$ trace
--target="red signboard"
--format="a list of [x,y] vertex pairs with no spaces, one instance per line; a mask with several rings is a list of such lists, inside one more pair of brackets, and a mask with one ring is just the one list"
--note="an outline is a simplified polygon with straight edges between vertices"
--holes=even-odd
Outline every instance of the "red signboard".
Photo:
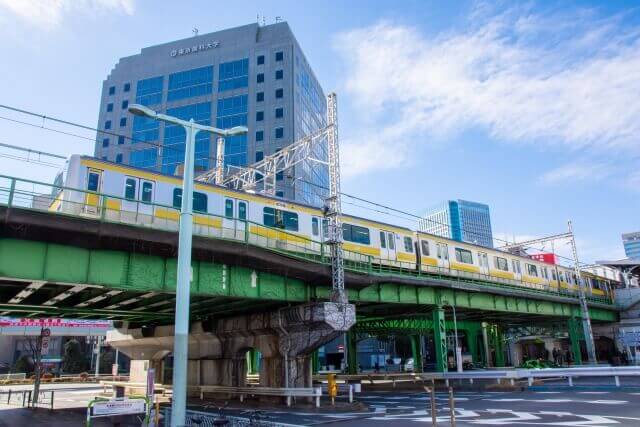
[[540,253],[538,254],[529,255],[532,259],[554,265],[557,263],[556,256],[555,254],[551,253]]

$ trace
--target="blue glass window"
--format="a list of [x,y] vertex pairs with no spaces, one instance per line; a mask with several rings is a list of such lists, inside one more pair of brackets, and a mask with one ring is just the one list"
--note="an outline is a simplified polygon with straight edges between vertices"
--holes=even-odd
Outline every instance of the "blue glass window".
[[[216,127],[224,129],[236,126],[247,126],[248,95],[238,95],[240,96],[231,97],[218,100],[217,107]],[[247,138],[246,134],[225,137],[225,163],[229,165],[242,166],[247,165]]]
[[156,167],[157,157],[157,148],[151,148],[137,151],[132,151],[130,154],[130,158],[129,162],[131,166],[142,168],[153,169]]
[[279,198],[284,198],[284,191],[280,190],[279,190],[277,192],[276,190],[275,196]]
[[132,143],[153,141],[157,141],[159,138],[159,130],[160,122],[157,120],[143,116],[134,116],[133,123],[132,139]]
[[282,118],[283,116],[283,108],[281,107],[275,109],[275,117],[278,118]]
[[121,135],[119,135],[118,138],[118,145],[123,145],[125,141],[125,137]]
[[279,127],[275,129],[275,137],[276,139],[280,139],[283,138],[284,134],[284,129],[283,127]]
[[277,89],[276,88],[275,94],[275,98],[278,99],[283,98],[283,89],[281,88]]
[[127,100],[123,100],[121,106],[122,109],[127,109],[129,104],[129,101]]
[[[164,137],[164,148],[162,159],[162,172],[173,175],[177,166],[184,163],[185,135],[184,129],[181,125],[165,124]],[[211,102],[192,104],[167,110],[167,114],[184,120],[189,120],[193,118],[196,123],[207,125],[211,125]],[[196,135],[195,152],[195,166],[197,170],[205,170],[209,169],[209,160],[210,134],[207,132],[200,132]]]
[[246,57],[245,59],[219,64],[219,84],[218,91],[221,92],[234,89],[248,87],[248,60]]
[[256,79],[257,83],[263,83],[264,81],[264,75],[263,73],[259,73],[256,75]]
[[276,70],[275,75],[275,79],[278,80],[282,80],[283,78],[283,70]]
[[264,158],[264,153],[261,151],[257,151],[255,155],[256,162],[262,161]]
[[123,159],[123,155],[122,153],[118,153],[116,156],[116,163],[122,163]]
[[[256,131],[255,138],[256,142],[259,142],[264,140],[264,131],[260,130],[262,131]],[[256,155],[257,157],[257,152]]]
[[264,119],[264,113],[263,111],[259,111],[257,112],[256,113],[256,121],[263,121]]
[[263,55],[259,55],[257,58],[257,65],[263,65],[265,61],[265,56]]
[[105,123],[104,128],[108,130],[109,129],[111,129],[111,121],[109,120],[108,119]]
[[109,145],[109,138],[104,138],[102,142],[102,147],[108,147]]
[[172,74],[169,77],[169,84],[167,98],[168,102],[186,98],[208,94],[212,93],[213,83],[213,67],[209,66]]
[[256,102],[263,102],[264,100],[264,92],[257,92],[256,95]]
[[160,104],[162,101],[162,96],[164,77],[160,76],[137,81],[136,93],[136,103],[144,105],[149,105]]
[[111,86],[108,91],[109,95],[114,95],[115,93],[115,86]]
[[123,89],[124,92],[128,92],[130,91],[130,87],[131,87],[130,83],[125,83]]
[[125,127],[127,123],[127,121],[126,117],[122,117],[124,118],[121,118],[119,123],[120,127]]
[[113,103],[108,103],[107,106],[107,112],[112,112],[113,110]]
[[277,62],[283,61],[283,52],[281,51],[277,52],[276,51],[275,58],[276,62]]

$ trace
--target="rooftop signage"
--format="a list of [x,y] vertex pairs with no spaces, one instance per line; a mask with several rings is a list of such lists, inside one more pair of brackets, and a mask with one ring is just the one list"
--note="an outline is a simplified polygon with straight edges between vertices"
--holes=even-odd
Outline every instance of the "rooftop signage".
[[170,55],[171,57],[175,57],[195,53],[202,51],[213,49],[219,47],[220,43],[219,41],[212,41],[210,42],[202,43],[185,48],[175,49],[171,50]]

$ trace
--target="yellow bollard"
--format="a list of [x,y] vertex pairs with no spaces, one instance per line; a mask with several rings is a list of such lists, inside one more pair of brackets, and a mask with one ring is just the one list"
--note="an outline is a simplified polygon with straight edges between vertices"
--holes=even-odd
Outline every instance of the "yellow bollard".
[[335,403],[335,398],[337,397],[338,391],[338,386],[336,380],[336,374],[330,373],[327,375],[328,385],[328,394],[331,399],[331,402],[333,406]]

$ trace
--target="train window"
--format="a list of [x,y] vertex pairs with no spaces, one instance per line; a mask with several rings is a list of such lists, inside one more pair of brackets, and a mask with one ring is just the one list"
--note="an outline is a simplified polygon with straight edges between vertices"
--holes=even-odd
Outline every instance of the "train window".
[[541,268],[542,276],[544,279],[548,279],[548,271],[546,267],[543,267]]
[[328,221],[327,219],[323,219],[322,222],[322,228],[323,236],[325,239],[328,238]]
[[538,277],[537,268],[537,266],[530,264],[526,264],[527,270],[527,274],[530,276],[534,277]]
[[479,265],[482,267],[488,267],[488,257],[486,253],[482,252],[478,252],[478,257]]
[[413,242],[411,237],[404,237],[404,246],[405,252],[409,253],[413,253]]
[[448,260],[448,246],[445,244],[438,243],[437,246],[437,257],[440,259]]
[[247,206],[246,202],[242,201],[239,201],[238,204],[238,218],[241,220],[246,220],[247,218]]
[[263,225],[293,231],[298,231],[298,215],[297,213],[285,211],[268,207],[263,207]]
[[552,269],[551,272],[552,278],[554,281],[558,279],[557,278],[556,271]]
[[558,272],[559,281],[561,282],[565,281],[564,280],[563,272]]
[[202,212],[206,213],[207,211],[207,195],[203,193],[195,192],[193,194],[193,210],[198,212]]
[[312,219],[312,232],[313,236],[318,236],[319,234],[319,225],[318,218],[314,217]]
[[385,249],[387,245],[386,244],[386,232],[382,231],[380,231],[380,236],[381,248]]
[[129,200],[135,200],[136,196],[136,184],[137,180],[133,178],[127,178],[125,182],[125,190],[124,197]]
[[225,202],[225,217],[228,218],[233,218],[234,214],[233,216],[234,205],[233,200],[229,199],[226,199]]
[[455,256],[457,261],[462,263],[473,264],[473,256],[471,251],[464,249],[459,248],[455,248]]
[[368,228],[350,224],[343,224],[343,239],[351,242],[369,245],[370,241],[369,229]]
[[421,248],[422,256],[428,256],[430,255],[429,246],[429,242],[424,240],[422,240],[421,243]]
[[496,256],[495,258],[494,256],[494,264],[496,269],[504,271],[508,271],[508,262],[506,258]]
[[388,248],[391,250],[395,250],[395,237],[394,233],[389,232],[388,234],[387,232],[388,242]]
[[95,172],[89,172],[88,177],[87,190],[89,191],[93,191],[97,192],[99,187],[100,174]]
[[142,193],[141,197],[142,201],[148,203],[152,202],[153,194],[153,183],[146,181],[148,182],[143,182],[142,187]]
[[176,187],[173,191],[173,207],[179,209],[181,208],[182,200],[182,189]]
[[512,260],[512,265],[514,273],[521,274],[520,261],[518,260]]

